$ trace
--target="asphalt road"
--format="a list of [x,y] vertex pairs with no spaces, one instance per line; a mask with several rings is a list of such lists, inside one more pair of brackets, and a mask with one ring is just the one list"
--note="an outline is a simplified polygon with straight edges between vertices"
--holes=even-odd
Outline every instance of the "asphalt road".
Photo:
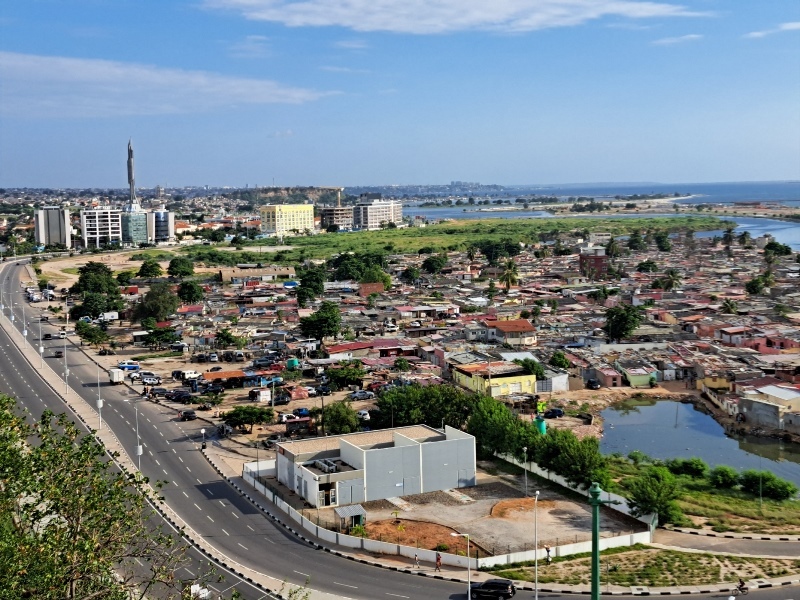
[[[465,597],[465,584],[414,576],[350,561],[316,549],[267,519],[220,478],[199,451],[200,429],[205,426],[209,437],[209,426],[200,422],[180,422],[177,418],[177,409],[141,400],[125,386],[111,386],[105,373],[100,372],[100,394],[104,400],[103,427],[110,427],[133,458],[138,432],[144,451],[141,460],[141,472],[152,480],[167,481],[162,493],[168,503],[198,535],[202,536],[233,561],[281,580],[300,585],[308,581],[310,588],[341,597],[362,600],[394,599],[423,600],[455,600]],[[35,365],[29,365],[4,331],[0,331],[0,390],[14,396],[35,415],[46,408],[63,413],[63,404],[40,377]],[[38,344],[40,324],[35,320],[42,311],[27,303],[19,281],[21,270],[9,263],[0,266],[0,279],[6,316],[15,315],[14,325],[21,330],[23,307],[28,321],[28,343]],[[69,367],[70,394],[78,394],[94,407],[98,394],[98,370],[74,344],[66,343],[66,356]],[[64,360],[52,358],[54,350],[65,350],[64,340],[42,341],[45,360],[63,377]],[[800,599],[800,590],[767,589],[751,593],[754,597],[772,600]],[[248,599],[262,596],[241,582],[237,587]],[[57,327],[42,322],[41,333],[57,333]],[[540,598],[568,598],[576,596],[540,593]],[[518,593],[517,598],[533,597],[533,592]],[[234,576],[226,576],[228,586],[234,584]],[[198,552],[195,560],[206,562]],[[723,594],[703,597],[728,597]]]

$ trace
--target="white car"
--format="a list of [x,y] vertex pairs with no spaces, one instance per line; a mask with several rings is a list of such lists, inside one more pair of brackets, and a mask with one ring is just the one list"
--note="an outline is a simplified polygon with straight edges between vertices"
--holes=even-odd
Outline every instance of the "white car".
[[285,423],[296,420],[300,419],[301,417],[297,415],[295,415],[291,413],[281,413],[279,416],[279,422],[281,423]]
[[140,380],[146,377],[158,377],[154,372],[150,371],[136,371],[131,373],[127,376],[131,381],[135,381]]
[[217,353],[210,353],[208,357],[208,362],[214,363],[219,362],[219,357]]
[[162,382],[162,378],[158,376],[148,376],[150,375],[142,377],[142,383],[145,385],[149,385],[151,386],[156,385],[160,385]]
[[417,321],[413,321],[409,323],[409,326],[412,327],[416,328],[421,327],[421,322]]
[[[137,361],[129,360],[124,360],[117,363],[117,367],[124,370],[131,370],[138,371],[140,367],[139,363]],[[60,332],[60,338],[61,334],[65,332]],[[66,335],[63,336],[66,337]]]
[[362,390],[351,393],[349,397],[354,400],[364,400],[373,399],[375,396],[373,392]]
[[357,411],[357,413],[358,417],[362,420],[366,421],[370,420],[370,415],[368,410],[364,409]]
[[316,396],[317,392],[316,393],[316,388],[311,386],[304,387],[309,396]]

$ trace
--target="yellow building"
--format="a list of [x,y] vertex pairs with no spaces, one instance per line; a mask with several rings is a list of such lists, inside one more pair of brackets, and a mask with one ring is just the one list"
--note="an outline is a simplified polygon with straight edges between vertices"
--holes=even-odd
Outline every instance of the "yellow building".
[[313,205],[307,204],[290,204],[288,205],[267,205],[260,208],[262,234],[272,236],[281,236],[303,234],[306,230],[314,232],[314,212]]
[[482,395],[487,395],[494,398],[518,393],[535,394],[536,390],[536,376],[532,374],[525,374],[522,367],[514,363],[500,361],[489,363],[479,363],[455,366],[452,367],[452,376],[454,381],[463,387]]

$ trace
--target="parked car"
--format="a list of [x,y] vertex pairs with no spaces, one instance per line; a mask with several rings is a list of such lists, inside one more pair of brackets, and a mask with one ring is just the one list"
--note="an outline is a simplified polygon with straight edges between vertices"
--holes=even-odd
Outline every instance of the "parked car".
[[330,388],[326,386],[318,386],[314,389],[316,390],[316,394],[320,396],[328,396],[332,393],[331,392]]
[[203,363],[207,362],[208,358],[206,354],[202,353],[200,353],[192,357],[192,361],[195,362],[199,363]]
[[296,420],[301,418],[301,417],[291,413],[280,413],[278,417],[279,423],[286,423],[290,421]]
[[309,395],[310,396],[315,396],[317,395],[316,388],[311,386],[310,386],[303,387]]
[[501,579],[490,579],[485,581],[473,583],[470,589],[470,597],[474,599],[480,598],[501,599],[508,599],[513,597],[516,593],[516,588],[511,580]]
[[416,328],[417,328],[421,327],[421,322],[419,321],[413,321],[409,323],[409,327]]
[[210,372],[218,372],[223,370],[223,367],[219,366],[216,366],[212,368],[211,367]]
[[162,378],[159,376],[148,376],[150,375],[142,377],[142,384],[149,386],[160,385],[162,382]]
[[557,408],[553,408],[545,411],[543,415],[545,419],[559,418],[563,417],[565,413],[562,409]]
[[100,350],[98,354],[101,356],[117,355],[115,354],[117,353],[113,350],[108,348],[104,348]]
[[179,412],[179,416],[181,421],[193,420],[197,419],[197,415],[195,410],[190,409],[186,409]]
[[202,393],[203,394],[210,394],[223,393],[225,390],[224,386],[218,383],[213,383],[206,386]]
[[291,402],[291,397],[287,394],[276,394],[271,402],[275,405],[287,405]]
[[349,397],[354,400],[364,400],[373,399],[376,395],[372,392],[364,390],[359,390],[350,394]]
[[118,362],[117,368],[124,370],[138,371],[140,368],[139,362],[131,360],[125,360]]
[[208,362],[210,362],[215,363],[220,361],[219,357],[217,353],[210,353],[208,357]]
[[176,402],[181,402],[188,403],[193,397],[192,393],[186,390],[176,390],[165,393],[165,399]]
[[306,408],[298,408],[293,410],[293,414],[298,417],[309,417],[310,413],[308,409]]
[[253,362],[253,366],[257,368],[262,367],[266,367],[270,366],[275,363],[275,359],[271,357],[258,357]]
[[372,381],[368,386],[368,390],[375,392],[379,392],[388,385],[388,382],[382,381]]
[[166,396],[167,392],[169,391],[165,388],[161,387],[155,387],[150,390],[150,391],[154,396],[161,397]]
[[137,371],[135,372],[129,373],[128,378],[132,381],[142,380],[145,377],[158,377],[157,374],[151,371]]
[[589,389],[593,390],[597,390],[601,389],[601,383],[596,379],[588,379],[586,383],[586,388]]
[[364,409],[357,411],[357,416],[362,420],[366,421],[370,420],[370,415],[368,410]]

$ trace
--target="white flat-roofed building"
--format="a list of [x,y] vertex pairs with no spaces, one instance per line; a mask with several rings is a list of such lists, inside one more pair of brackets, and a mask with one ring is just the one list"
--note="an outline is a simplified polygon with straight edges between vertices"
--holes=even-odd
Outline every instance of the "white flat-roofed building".
[[398,225],[402,222],[402,205],[400,201],[377,199],[366,199],[360,201],[353,209],[353,226],[355,229],[370,230],[376,230],[391,223]]
[[107,244],[120,244],[122,240],[122,233],[121,210],[106,206],[103,206],[91,209],[83,209],[80,213],[82,236],[84,247],[101,247]]
[[55,206],[51,206],[35,211],[34,216],[35,234],[35,238],[37,245],[62,245],[69,249],[72,244],[72,237],[70,215],[68,209]]

